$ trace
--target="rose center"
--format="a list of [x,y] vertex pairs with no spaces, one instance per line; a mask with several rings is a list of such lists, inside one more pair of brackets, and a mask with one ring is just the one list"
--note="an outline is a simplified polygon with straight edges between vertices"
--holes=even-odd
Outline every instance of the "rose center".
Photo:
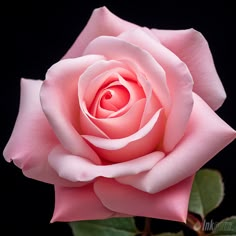
[[101,97],[100,104],[101,108],[112,111],[114,111],[114,112],[119,110],[127,104],[130,98],[129,92],[128,92],[126,88],[120,85],[116,85],[118,86],[113,86],[106,89],[101,93],[103,93]]
[[112,93],[109,91],[108,90],[106,94],[105,94],[104,98],[108,100],[108,99],[112,98]]

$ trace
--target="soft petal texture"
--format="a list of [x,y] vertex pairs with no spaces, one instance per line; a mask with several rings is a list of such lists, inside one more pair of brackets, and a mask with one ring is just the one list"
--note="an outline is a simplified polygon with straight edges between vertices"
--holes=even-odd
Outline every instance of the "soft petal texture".
[[95,165],[90,161],[81,157],[72,155],[65,151],[62,147],[58,146],[50,153],[49,158],[49,162],[53,168],[57,171],[58,175],[64,178],[73,182],[80,181],[89,181],[101,176],[108,178],[114,178],[122,176],[130,175],[134,175],[142,172],[150,170],[154,165],[164,157],[164,153],[156,151],[146,155],[133,160],[128,161],[115,164],[99,165]]
[[[92,119],[94,124],[105,132],[109,138],[114,139],[116,139],[126,137],[134,133],[139,129],[144,108],[145,104],[145,99],[143,99],[133,104],[133,105],[125,114],[120,117],[109,118],[103,119]],[[91,130],[87,126],[83,128],[85,134],[93,134]]]
[[163,146],[164,150],[168,152],[172,150],[173,148],[183,136],[191,113],[193,104],[192,93],[193,80],[186,65],[173,53],[151,37],[141,29],[134,29],[136,30],[129,31],[122,33],[119,37],[126,41],[136,45],[148,51],[157,61],[161,65],[165,72],[169,90],[171,96],[172,102],[170,110],[167,115],[167,119],[164,139],[163,142]]
[[[145,50],[134,45],[121,39],[114,37],[105,36],[101,36],[92,41],[87,47],[84,52],[84,55],[91,54],[97,54],[102,55],[111,60],[118,60],[125,61],[129,65],[134,64],[138,69],[149,81],[152,86],[153,91],[156,96],[160,101],[160,102],[165,109],[168,109],[170,105],[170,101],[169,92],[167,85],[165,73],[163,69],[158,63],[152,56],[152,55]],[[108,47],[111,50],[107,50]]]
[[125,214],[155,218],[185,222],[187,217],[188,205],[189,197],[192,185],[193,177],[190,177],[173,186],[158,193],[154,194],[150,194],[140,191],[129,186],[117,183],[115,180],[102,178],[95,182],[94,186],[95,192],[98,197],[101,201],[104,206],[112,211],[118,211]]
[[[81,111],[80,122],[83,133],[100,137],[118,138],[128,136],[135,132],[146,123],[150,120],[153,115],[161,106],[158,100],[152,92],[151,84],[141,74],[137,68],[126,68],[128,63],[124,62],[111,60],[112,61],[105,61],[101,60],[92,65],[81,75],[78,86],[79,88],[78,94],[79,98]],[[103,87],[102,92],[106,88],[111,88],[116,83],[122,85],[129,93],[130,98],[126,105],[123,108],[116,112],[109,112],[106,110],[101,108],[98,103],[99,99],[99,89]],[[107,118],[102,118],[103,116],[107,116]],[[100,114],[103,110],[103,115]],[[106,86],[103,84],[110,84]]]
[[92,104],[99,89],[106,81],[107,83],[111,82],[109,76],[116,68],[121,67],[121,63],[116,61],[111,61],[101,60],[87,68],[81,76],[78,82],[78,93],[80,109],[80,120],[81,130],[83,134],[87,134],[102,137],[108,138],[108,135],[102,130],[90,119],[94,117],[91,115],[89,110],[91,109],[93,114],[94,110]]
[[162,44],[168,48],[174,53],[182,60],[186,63],[193,77],[194,83],[193,91],[203,98],[213,110],[218,109],[222,104],[226,98],[226,94],[220,79],[217,73],[209,47],[207,42],[203,35],[199,32],[193,29],[181,30],[162,30],[152,29],[152,31],[157,37],[161,42]]
[[[129,31],[119,36],[124,40],[112,37],[100,37],[91,42],[85,50],[85,54],[90,53],[101,54],[107,57],[119,60],[124,59],[132,62],[139,67],[139,68],[146,76],[152,86],[153,91],[158,98],[168,116],[163,144],[165,151],[171,151],[183,135],[191,113],[193,100],[192,99],[192,89],[193,83],[192,78],[185,64],[181,60],[165,47],[151,38],[141,30],[132,30],[134,31]],[[169,90],[171,94],[172,103],[170,108],[169,95]],[[111,50],[106,50],[107,46],[113,49]],[[167,78],[168,88],[166,86],[166,81],[165,77]],[[145,51],[139,47],[135,46],[136,45],[143,47]],[[152,54],[146,53],[151,50]]]
[[105,7],[100,7],[102,8],[95,9],[92,14],[85,28],[84,29],[77,38],[72,46],[65,55],[64,58],[72,58],[76,57],[81,56],[84,49],[85,49],[89,42],[98,37],[102,35],[107,35],[116,36],[123,32],[124,31],[140,27],[132,23],[126,21],[118,17],[112,13]]
[[82,135],[86,140],[94,146],[94,148],[99,155],[105,159],[112,162],[121,162],[133,159],[147,154],[151,152],[157,148],[157,146],[161,140],[163,133],[165,119],[164,113],[161,108],[152,118],[147,124],[135,133],[131,135],[124,138],[116,139],[107,139],[86,135]]
[[51,149],[56,145],[58,145],[58,141],[53,132],[41,108],[39,97],[39,92],[42,84],[42,80],[21,79],[21,93],[19,113],[11,136],[4,150],[4,156],[7,161],[14,161],[15,165],[22,169],[24,174],[28,177],[41,181],[53,184],[59,184],[67,186],[73,185],[74,184],[61,178],[60,178],[48,163],[48,155]]
[[149,81],[140,73],[138,73],[137,76],[138,83],[140,84],[143,89],[146,98],[145,101],[145,106],[142,114],[142,118],[139,129],[140,128],[141,128],[152,118],[153,114],[162,107],[159,100],[154,93],[152,89],[152,87]]
[[46,75],[46,79],[43,83],[40,93],[41,104],[44,112],[46,115],[56,135],[65,148],[73,154],[82,156],[91,160],[96,163],[100,163],[100,160],[96,153],[88,146],[79,133],[80,128],[79,125],[79,113],[78,90],[78,79],[87,67],[98,60],[103,59],[103,56],[88,55],[90,56],[81,57],[74,59],[67,59],[60,61],[52,66],[48,71]]
[[[78,86],[78,93],[81,111],[80,119],[81,129],[84,134],[107,138],[114,138],[123,137],[131,134],[138,130],[144,107],[144,101],[135,103],[137,101],[144,96],[142,89],[134,82],[128,82],[121,76],[134,76],[125,69],[121,70],[124,64],[118,61],[104,61],[102,60],[93,64],[81,75]],[[129,91],[130,98],[122,111],[118,112],[109,113],[105,119],[106,114],[101,115],[101,106],[95,101],[99,99],[99,95],[98,90],[102,87],[102,92],[116,82],[117,82]],[[129,120],[133,120],[133,124],[130,124]],[[93,113],[97,113],[95,115],[91,114],[90,109]],[[97,107],[95,109],[92,105]],[[107,83],[107,86],[103,85]],[[135,119],[131,118],[135,116]]]
[[119,177],[118,181],[124,184],[128,184],[136,188],[146,192],[155,193],[167,188],[192,175],[221,150],[236,138],[236,131],[234,130],[218,116],[215,113],[196,93],[194,96],[194,105],[193,109],[185,136],[172,152],[170,153],[153,167],[151,171],[133,176]]
[[115,213],[104,207],[101,202],[95,194],[93,188],[93,183],[84,187],[77,188],[73,188],[65,187],[55,186],[55,206],[53,216],[51,222],[59,221],[62,222],[67,222],[79,220],[103,219],[112,217]]
[[[129,69],[126,64],[120,61],[114,60],[99,60],[88,67],[81,76],[78,82],[78,93],[80,100],[86,101],[85,102],[87,107],[90,107],[94,101],[94,98],[99,90],[103,87],[107,87],[108,86],[115,81],[119,81],[118,75],[119,75],[124,78],[135,80],[135,74],[129,70]],[[88,95],[85,90],[89,90],[90,92]]]
[[120,149],[126,146],[131,142],[141,139],[145,136],[149,134],[158,121],[158,120],[161,115],[161,111],[163,110],[159,110],[152,118],[149,123],[144,126],[143,128],[139,130],[135,133],[127,137],[116,139],[106,139],[98,137],[87,135],[81,135],[92,144],[97,147],[108,150],[115,150]]

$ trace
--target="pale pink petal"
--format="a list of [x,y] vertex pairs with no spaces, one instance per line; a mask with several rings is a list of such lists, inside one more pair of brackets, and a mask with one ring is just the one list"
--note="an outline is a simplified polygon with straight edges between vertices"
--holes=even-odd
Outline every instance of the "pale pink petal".
[[167,188],[192,175],[202,167],[207,162],[231,142],[236,138],[236,132],[218,116],[214,112],[198,95],[194,94],[194,105],[189,124],[186,131],[185,135],[179,144],[175,148],[175,149],[153,167],[151,171],[133,176],[122,177],[117,179],[120,183],[128,184],[136,188],[146,192],[155,193]]
[[[118,61],[99,61],[91,66],[82,74],[78,84],[79,89],[78,93],[81,111],[80,119],[81,129],[83,134],[106,138],[106,137],[113,138],[124,137],[136,132],[139,128],[145,102],[140,100],[144,95],[143,91],[135,81],[134,75],[123,68],[124,64]],[[122,108],[116,111],[109,111],[101,107],[101,102],[102,98],[107,91],[113,92],[113,98],[115,92],[114,88],[117,88],[117,84],[125,90],[127,94],[127,98]],[[122,100],[122,97],[117,95],[115,100]],[[130,122],[131,118],[133,120],[132,125]]]
[[[122,61],[127,67],[131,71],[135,74],[136,74],[135,80],[138,85],[142,88],[144,95],[145,93],[146,100],[144,110],[142,113],[142,119],[140,124],[140,128],[144,126],[151,118],[156,111],[162,107],[159,100],[152,90],[152,86],[150,82],[139,68],[139,66],[135,64],[130,61],[126,60],[122,60]],[[135,94],[137,97],[137,91],[136,93],[133,93],[133,98]],[[167,111],[168,110],[167,105],[165,107]],[[125,87],[128,87],[126,86],[128,85],[124,84]]]
[[[95,97],[97,93],[100,88],[108,85],[113,82],[118,80],[117,75],[118,74],[122,76],[123,77],[135,80],[135,74],[128,70],[126,64],[120,61],[110,60],[99,60],[88,67],[81,76],[78,82],[78,93],[79,99],[86,103],[86,106],[89,107],[91,106]],[[86,92],[89,90],[89,93]],[[115,79],[114,77],[113,75],[115,75]]]
[[184,61],[188,67],[193,77],[194,82],[193,91],[203,98],[213,110],[218,109],[222,104],[226,98],[226,94],[222,84],[217,73],[209,46],[206,40],[203,35],[199,32],[193,29],[181,30],[161,30],[153,29],[152,31],[157,37],[161,42],[164,45],[177,55],[180,59]]
[[100,137],[108,138],[107,134],[102,131],[102,130],[90,119],[94,117],[89,112],[96,112],[96,110],[93,106],[93,102],[96,98],[97,93],[101,87],[102,87],[106,84],[112,83],[114,80],[111,75],[114,73],[120,73],[125,76],[133,77],[134,75],[128,71],[124,68],[124,64],[118,61],[110,61],[100,60],[87,68],[80,78],[78,82],[78,94],[80,106],[80,121],[81,131],[86,134],[94,135]]
[[81,127],[81,133],[92,135],[99,137],[109,138],[106,133],[105,133],[97,126],[91,120],[88,116],[88,115],[83,112],[82,109],[86,108],[85,103],[82,103],[82,106],[80,112],[80,122],[79,120]]
[[108,218],[112,217],[115,213],[104,207],[101,202],[95,194],[93,188],[93,183],[84,187],[75,188],[75,187],[70,188],[66,187],[55,186],[55,207],[52,219],[51,218],[51,223],[56,221],[63,222],[67,222],[83,220],[102,219]]
[[[193,83],[191,75],[186,65],[173,53],[158,42],[152,38],[141,29],[136,29],[134,30],[122,33],[119,37],[120,38],[139,47],[148,51],[156,60],[162,67],[165,71],[169,90],[171,95],[172,102],[171,107],[167,115],[167,120],[165,134],[163,144],[164,150],[170,152],[182,137],[184,133],[191,113],[193,101],[192,96],[192,89]],[[158,98],[160,93],[156,93]]]
[[[116,84],[116,85],[111,84],[103,90],[99,95],[99,107],[103,110],[107,110],[113,112],[119,111],[121,109],[128,103],[130,97],[129,92],[125,87],[120,84]],[[107,118],[107,116],[106,116],[102,118]]]
[[67,59],[60,61],[52,66],[48,71],[46,75],[46,79],[43,83],[40,93],[40,97],[43,110],[47,117],[56,135],[65,148],[75,155],[79,155],[89,159],[96,163],[100,163],[99,157],[97,155],[82,138],[79,132],[80,129],[79,124],[79,115],[80,111],[78,97],[78,80],[80,76],[88,66],[97,61],[104,58],[100,56],[91,55],[74,59]]
[[[130,135],[134,133],[139,129],[142,116],[146,101],[143,91],[139,85],[135,82],[131,81],[127,81],[119,75],[114,74],[113,76],[117,76],[118,81],[111,83],[101,91],[101,93],[109,91],[113,93],[112,98],[114,97],[113,104],[115,99],[119,101],[115,102],[119,105],[121,99],[124,104],[123,107],[112,113],[106,118],[100,117],[101,110],[106,110],[100,106],[103,104],[96,104],[97,108],[96,111],[97,115],[95,117],[89,114],[88,115],[91,121],[98,127],[107,134],[108,138],[122,138]],[[116,94],[115,88],[118,87],[114,85],[117,84],[126,91],[125,95],[123,94]],[[88,125],[83,128],[84,134],[90,134],[86,130],[88,131],[89,127]],[[97,99],[99,99],[99,95],[97,95]]]
[[138,190],[126,185],[119,184],[115,180],[109,179],[99,179],[94,185],[95,192],[98,197],[101,201],[104,206],[109,209],[113,211],[118,211],[126,214],[138,216],[142,216],[154,218],[159,218],[169,220],[185,222],[187,217],[188,205],[189,197],[192,185],[193,177],[190,177],[173,186],[158,193],[154,194],[149,194]]
[[[141,120],[145,105],[146,101],[146,99],[142,99],[133,104],[133,105],[125,114],[119,117],[108,118],[104,119],[94,119],[96,118],[91,119],[93,122],[95,124],[106,133],[109,138],[114,139],[123,138],[131,135],[138,131],[138,130],[140,126]],[[88,130],[88,127],[86,127],[82,130]],[[85,134],[89,134],[90,133],[84,132]]]
[[87,135],[81,135],[92,144],[97,147],[102,148],[108,150],[115,150],[120,149],[126,146],[131,142],[135,141],[142,138],[148,134],[153,128],[157,122],[160,116],[162,110],[160,109],[161,110],[157,111],[148,124],[146,124],[143,128],[139,130],[135,133],[127,137],[116,139],[106,139],[98,137]]
[[64,57],[65,58],[72,58],[76,57],[81,56],[83,51],[86,47],[90,41],[91,41],[97,37],[104,35],[116,36],[120,34],[121,32],[132,29],[138,27],[137,25],[133,24],[122,19],[118,17],[112,13],[105,7],[100,7],[102,8],[95,9],[92,14],[87,24],[72,46],[68,51]]
[[21,79],[21,89],[20,106],[18,116],[11,136],[4,150],[4,156],[7,161],[13,161],[15,165],[22,169],[24,174],[28,177],[41,181],[53,184],[58,184],[70,186],[72,185],[70,182],[60,178],[48,163],[48,154],[55,145],[58,145],[58,141],[51,128],[41,108],[39,97],[39,92],[42,84],[42,80]]
[[152,89],[152,87],[148,80],[140,73],[137,76],[138,83],[140,84],[144,92],[146,97],[146,101],[143,113],[142,114],[142,119],[140,123],[140,128],[141,128],[150,120],[153,115],[158,110],[162,107],[159,100],[154,93]]
[[100,165],[96,165],[87,159],[85,159],[82,157],[72,155],[65,150],[60,146],[58,146],[50,153],[49,158],[49,162],[54,169],[55,169],[59,176],[73,182],[82,181],[90,181],[98,177],[114,178],[122,176],[131,175],[135,175],[144,171],[148,171],[159,161],[164,157],[164,153],[156,151],[146,155],[133,160],[128,161],[115,164]]
[[164,125],[165,121],[165,117],[164,113],[162,109],[158,110],[148,123],[135,133],[129,136],[123,138],[115,139],[108,139],[86,135],[82,135],[93,147],[99,155],[101,157],[109,161],[114,162],[120,162],[130,160],[142,156],[151,152],[156,149],[163,135]]
[[[127,62],[132,68],[132,64],[138,68],[139,73],[142,73],[149,81],[152,87],[154,93],[159,100],[162,105],[165,109],[168,109],[170,104],[170,98],[165,76],[165,72],[161,66],[157,62],[147,51],[123,40],[118,38],[106,36],[102,36],[97,38],[88,45],[84,52],[84,55],[89,54],[99,54],[105,56],[107,59],[123,61]],[[106,49],[109,48],[109,50]]]
[[[121,75],[114,73],[112,76],[117,79],[117,80],[111,83],[105,87],[101,89],[100,93],[97,95],[96,100],[98,100],[95,105],[97,106],[96,108],[96,112],[94,113],[94,117],[103,119],[104,118],[110,118],[119,117],[129,110],[135,102],[145,97],[144,94],[143,89],[139,86],[137,82],[124,79]],[[99,114],[105,110],[110,111],[110,115],[104,117]]]

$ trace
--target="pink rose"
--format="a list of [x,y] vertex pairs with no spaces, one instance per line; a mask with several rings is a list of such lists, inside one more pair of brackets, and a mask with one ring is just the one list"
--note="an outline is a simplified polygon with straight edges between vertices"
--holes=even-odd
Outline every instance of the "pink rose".
[[4,155],[7,161],[13,161],[27,177],[53,184],[55,188],[55,208],[52,221],[69,221],[128,216],[144,216],[185,222],[193,177],[196,171],[227,145],[235,139],[236,132],[213,112],[222,105],[226,95],[213,63],[212,56],[207,43],[203,36],[193,29],[181,30],[161,30],[144,28],[120,19],[104,7],[95,10],[86,26],[62,60],[52,66],[48,71],[45,81],[22,79],[20,109],[12,135],[4,151]]

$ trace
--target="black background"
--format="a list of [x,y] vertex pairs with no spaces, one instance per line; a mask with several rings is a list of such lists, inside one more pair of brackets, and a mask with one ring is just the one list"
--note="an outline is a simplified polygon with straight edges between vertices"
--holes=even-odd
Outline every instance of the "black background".
[[[233,53],[235,49],[234,43],[235,25],[234,7],[220,1],[208,6],[204,2],[186,3],[179,1],[150,3],[146,1],[141,2],[123,1],[79,1],[75,3],[68,1],[61,3],[57,2],[52,6],[35,1],[20,1],[12,4],[5,11],[2,7],[1,34],[2,39],[7,41],[2,46],[2,58],[4,62],[1,67],[2,75],[0,86],[1,90],[1,123],[0,137],[1,153],[9,138],[18,112],[20,89],[20,77],[39,79],[44,79],[45,71],[63,56],[87,22],[94,8],[106,5],[113,13],[126,20],[146,27],[165,29],[179,29],[194,28],[202,33],[208,41],[211,49],[217,70],[222,80],[228,96],[224,104],[216,113],[235,129],[236,125],[235,113],[236,101],[235,72],[235,57]],[[53,213],[54,199],[53,186],[26,178],[17,167],[6,162],[2,157],[0,161],[0,235],[32,235],[53,235],[68,236],[72,235],[70,229],[66,223],[58,223],[48,224]],[[209,218],[216,222],[227,216],[236,215],[236,185],[235,142],[229,145],[207,164],[206,167],[217,169],[222,173],[225,184],[225,198],[221,206],[210,214]],[[164,221],[159,221],[159,230],[166,230],[175,229],[175,223],[168,225]]]

